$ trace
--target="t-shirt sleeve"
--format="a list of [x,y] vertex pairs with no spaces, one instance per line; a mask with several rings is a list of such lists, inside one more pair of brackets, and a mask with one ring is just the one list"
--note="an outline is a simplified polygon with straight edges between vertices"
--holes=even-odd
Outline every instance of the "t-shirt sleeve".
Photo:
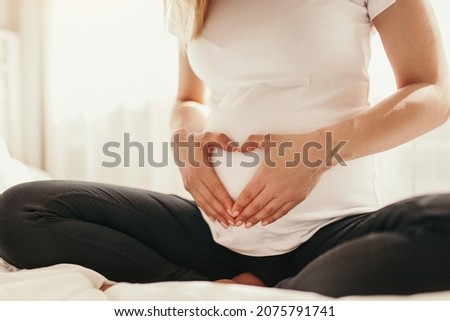
[[393,4],[394,4],[396,0],[366,0],[366,2],[368,13],[370,20],[372,20],[378,15],[389,7]]

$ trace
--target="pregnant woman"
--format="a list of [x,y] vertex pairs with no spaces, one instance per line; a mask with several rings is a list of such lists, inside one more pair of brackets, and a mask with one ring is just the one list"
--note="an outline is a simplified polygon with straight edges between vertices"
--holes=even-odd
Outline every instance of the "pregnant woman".
[[[187,189],[194,201],[149,191],[95,183],[67,181],[32,182],[10,188],[0,197],[0,256],[20,268],[34,268],[60,263],[75,263],[98,271],[113,281],[150,282],[173,280],[204,280],[240,283],[310,291],[332,296],[375,294],[403,294],[450,289],[450,195],[430,195],[413,198],[385,207],[380,205],[376,183],[377,171],[373,155],[409,141],[444,123],[450,112],[449,76],[439,32],[429,1],[423,0],[173,0],[167,2],[171,30],[180,39],[180,72],[178,98],[172,117],[173,152]],[[396,77],[398,91],[372,107],[368,102],[370,35],[377,28]]]

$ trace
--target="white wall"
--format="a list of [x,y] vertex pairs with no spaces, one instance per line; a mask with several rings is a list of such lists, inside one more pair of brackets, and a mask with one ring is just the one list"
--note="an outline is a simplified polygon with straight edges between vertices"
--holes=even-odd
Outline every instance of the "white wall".
[[9,30],[10,26],[10,20],[11,16],[10,11],[11,0],[0,0],[0,29],[5,29]]
[[[42,30],[45,26],[44,10],[47,6],[47,0],[0,0],[0,28],[17,32],[21,38],[22,59],[22,93],[23,109],[28,113],[22,124],[26,132],[23,143],[23,154],[14,155],[28,163],[39,167],[44,165],[43,134],[43,105],[48,106],[43,85],[45,81],[45,68],[42,57],[43,53],[43,46]],[[379,155],[378,159],[383,170],[380,174],[380,183],[383,194],[383,202],[388,203],[407,196],[432,192],[450,192],[450,145],[447,140],[450,135],[450,123],[414,141],[389,152]],[[372,77],[373,90],[371,96],[373,103],[392,92],[395,88],[391,73],[383,51],[381,47],[374,46]],[[450,20],[447,15],[450,10],[450,0],[431,0],[439,22],[447,52],[450,53]],[[101,176],[102,180],[106,180],[101,172],[95,177]],[[80,146],[81,150],[88,150],[86,146]],[[57,162],[59,166],[67,166],[62,162]],[[133,177],[131,173],[123,173],[128,177]],[[89,177],[76,176],[81,179],[89,179]],[[137,180],[130,178],[137,186]],[[135,175],[142,175],[137,170]],[[130,118],[134,114],[127,113]],[[146,0],[150,1],[163,1],[161,0]],[[82,132],[86,135],[90,132]],[[118,177],[112,177],[115,181]],[[132,185],[132,181],[126,183]]]
[[[21,0],[0,0],[0,29],[12,31],[18,31],[18,6]],[[24,0],[29,1],[31,0]]]
[[48,0],[0,0],[0,28],[15,33],[17,37],[17,48],[19,65],[16,76],[19,80],[18,89],[21,95],[17,99],[21,101],[20,106],[14,108],[16,112],[21,114],[21,120],[14,124],[15,130],[22,132],[19,139],[16,134],[13,142],[6,140],[12,156],[31,165],[42,168],[44,164],[43,154],[44,142],[44,123],[43,118],[45,98],[44,87],[44,63],[43,54],[45,37],[43,30],[46,26],[45,11]]

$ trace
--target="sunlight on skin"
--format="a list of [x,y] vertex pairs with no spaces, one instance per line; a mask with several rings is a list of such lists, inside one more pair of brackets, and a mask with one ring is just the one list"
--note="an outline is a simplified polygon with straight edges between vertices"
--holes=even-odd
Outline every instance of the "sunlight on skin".
[[247,273],[243,273],[236,276],[231,279],[221,279],[214,281],[215,283],[234,284],[248,285],[255,286],[266,287],[266,285],[259,278],[254,275],[250,273],[246,272]]
[[[255,286],[266,287],[266,286],[259,278],[254,275],[250,273],[246,272],[247,273],[243,273],[236,276],[231,279],[220,279],[212,282],[215,282],[213,283],[230,284],[239,284],[244,285]],[[116,284],[109,284],[105,283],[99,288],[102,292],[106,291],[110,288]]]
[[116,284],[108,284],[104,283],[104,285],[103,283],[99,289],[100,290],[104,292],[110,288],[111,287],[115,285]]

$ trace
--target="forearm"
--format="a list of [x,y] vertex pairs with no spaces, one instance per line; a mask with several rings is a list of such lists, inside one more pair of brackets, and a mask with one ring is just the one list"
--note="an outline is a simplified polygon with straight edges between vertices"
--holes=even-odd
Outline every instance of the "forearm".
[[210,151],[210,146],[217,147],[218,143],[222,149],[226,150],[232,141],[223,134],[207,132],[203,132],[208,110],[205,105],[193,100],[188,100],[180,99],[174,108],[171,117],[172,140],[171,144],[174,155],[174,160],[180,171],[185,189],[190,193],[198,207],[213,221],[217,221],[226,229],[233,219],[229,213],[233,205],[233,201],[212,167],[209,162]]
[[171,119],[170,124],[172,133],[175,133],[181,130],[184,130],[188,132],[198,132],[202,131],[206,120],[208,110],[206,106],[197,102],[193,101],[178,101],[174,107],[171,115]]
[[[367,111],[349,119],[321,129],[311,134],[325,144],[326,131],[332,133],[333,146],[343,141],[345,144],[339,152],[339,156],[346,161],[381,152],[393,148],[411,140],[443,124],[449,118],[450,104],[450,99],[448,82],[437,85],[419,83],[406,86]],[[333,166],[337,163],[335,158]]]

